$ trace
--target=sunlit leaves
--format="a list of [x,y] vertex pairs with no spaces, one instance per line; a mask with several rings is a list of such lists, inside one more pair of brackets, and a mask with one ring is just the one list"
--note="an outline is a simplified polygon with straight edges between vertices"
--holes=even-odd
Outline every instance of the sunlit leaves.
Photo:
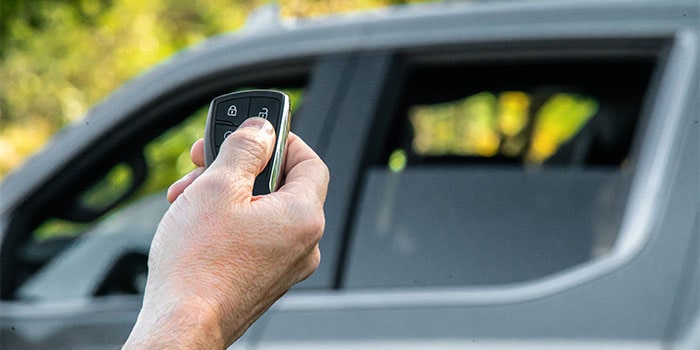
[[[561,144],[574,136],[597,111],[597,102],[591,98],[568,93],[553,94],[534,114],[531,110],[531,96],[522,91],[506,91],[495,95],[489,92],[479,93],[460,100],[442,104],[413,106],[409,111],[409,118],[414,129],[413,149],[416,154],[423,156],[470,156],[489,157],[499,154],[509,157],[517,157],[524,155],[527,163],[541,163],[553,154]],[[532,132],[527,132],[527,128],[530,123]]]
[[389,169],[394,172],[400,172],[404,170],[407,164],[407,154],[405,150],[401,149],[395,149],[390,155],[388,163]]
[[504,135],[511,137],[518,135],[526,125],[528,121],[528,111],[530,103],[530,99],[527,94],[519,91],[508,91],[499,94],[498,101],[498,123],[500,132]]
[[118,200],[120,196],[127,192],[133,184],[134,175],[130,167],[125,164],[118,164],[109,171],[105,177],[92,186],[86,191],[82,193],[79,199],[81,204],[87,208],[97,211],[103,210]]
[[495,97],[489,93],[481,93],[456,102],[425,106],[415,106],[409,112],[409,117],[414,127],[415,135],[413,146],[417,154],[426,155],[450,155],[492,154],[498,149],[498,140],[495,134]]
[[360,9],[369,9],[381,7],[390,4],[404,2],[402,1],[370,0],[336,0],[332,1],[324,0],[288,0],[280,2],[282,7],[282,13],[284,16],[297,17],[310,17],[332,13],[345,12]]
[[29,154],[36,149],[42,146],[50,136],[53,130],[45,119],[37,119],[30,121],[22,121],[6,126],[0,134],[0,174],[18,164]]
[[537,120],[533,137],[532,147],[528,155],[529,160],[536,163],[540,163],[553,154],[561,143],[573,137],[578,130],[597,112],[598,104],[594,99],[578,95],[563,93],[559,93],[551,97],[540,109],[537,114]]
[[[5,0],[1,8],[12,13],[4,13],[2,27],[8,30],[3,35],[2,49],[4,53],[0,67],[0,178],[30,154],[40,148],[51,134],[70,122],[78,120],[93,105],[128,80],[177,51],[213,35],[233,31],[242,27],[248,15],[252,10],[268,3],[268,0],[122,0],[32,1],[28,2]],[[381,0],[307,1],[287,0],[279,3],[283,17],[306,17],[329,13],[379,7],[389,4],[414,1]],[[28,137],[25,142],[15,136],[19,133]],[[42,129],[46,124],[48,133]]]
[[425,106],[415,106],[409,112],[409,117],[414,128],[415,136],[413,146],[417,154],[430,156],[451,155],[478,155],[491,156],[498,151],[499,138],[497,132],[497,98],[489,92],[484,92],[455,102]]
[[156,191],[162,190],[195,168],[190,159],[190,148],[193,142],[202,137],[204,132],[203,128],[206,120],[207,108],[202,108],[194,116],[187,120],[184,124],[170,130],[148,144],[145,149],[144,152],[149,168],[149,176],[146,183],[141,187],[138,194],[141,195],[152,193]]
[[59,219],[49,219],[41,224],[33,233],[34,239],[41,241],[51,238],[62,237],[70,237],[75,236],[86,230],[90,224],[73,222]]

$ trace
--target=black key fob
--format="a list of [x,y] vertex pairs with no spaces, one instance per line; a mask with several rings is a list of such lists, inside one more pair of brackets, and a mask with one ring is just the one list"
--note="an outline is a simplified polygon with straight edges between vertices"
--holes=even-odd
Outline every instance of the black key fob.
[[261,195],[274,192],[280,184],[286,151],[286,146],[290,123],[290,105],[289,98],[285,93],[273,90],[248,90],[219,96],[213,99],[209,108],[204,139],[205,166],[208,167],[215,159],[224,140],[239,127],[244,120],[250,117],[261,117],[269,120],[274,127],[276,134],[276,140],[272,157],[260,175],[256,178],[252,195]]

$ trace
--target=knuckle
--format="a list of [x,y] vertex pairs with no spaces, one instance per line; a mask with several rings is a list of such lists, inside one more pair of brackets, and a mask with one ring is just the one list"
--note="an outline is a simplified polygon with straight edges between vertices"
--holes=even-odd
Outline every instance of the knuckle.
[[318,181],[317,194],[320,201],[321,207],[327,195],[328,187],[330,180],[330,171],[327,165],[320,159],[315,160],[315,165],[319,170],[317,180]]
[[321,255],[320,250],[317,245],[312,251],[308,259],[307,270],[310,274],[314,272],[318,267],[320,265],[321,259]]
[[312,275],[318,268],[320,265],[321,260],[321,256],[320,249],[316,245],[312,250],[305,260],[304,259],[304,264],[301,270],[301,274],[299,279],[300,281],[305,279]]
[[325,227],[325,218],[321,210],[321,213],[316,215],[311,216],[307,223],[307,228],[309,232],[313,234],[314,241],[318,242],[323,234]]
[[303,222],[304,240],[307,245],[313,245],[318,244],[322,236],[325,226],[325,220],[323,215],[312,215]]
[[[195,193],[200,195],[209,196],[225,193],[230,189],[230,185],[219,176],[214,172],[211,172],[202,176],[198,180],[198,189]],[[188,196],[192,194],[187,193],[190,188],[184,190]]]
[[325,162],[319,158],[317,158],[310,161],[313,162],[314,168],[315,166],[318,170],[317,174],[319,178],[318,179],[319,183],[327,184],[329,182],[330,178],[330,171],[328,167]]
[[328,183],[330,179],[330,171],[326,163],[319,159],[320,166],[322,170],[323,177],[323,181],[326,183]]
[[295,202],[287,207],[287,221],[295,234],[295,238],[298,244],[306,249],[318,243],[323,233],[325,226],[325,218],[323,214],[323,209],[319,210],[314,206],[305,203]]

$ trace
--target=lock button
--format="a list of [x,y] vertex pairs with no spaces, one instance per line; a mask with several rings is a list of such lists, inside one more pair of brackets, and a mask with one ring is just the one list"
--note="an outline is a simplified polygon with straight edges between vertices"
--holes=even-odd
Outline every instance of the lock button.
[[220,102],[218,105],[216,115],[216,120],[220,122],[224,122],[233,124],[235,126],[239,126],[247,117],[249,108],[250,100],[249,98],[243,98],[239,99],[235,99],[227,101]]

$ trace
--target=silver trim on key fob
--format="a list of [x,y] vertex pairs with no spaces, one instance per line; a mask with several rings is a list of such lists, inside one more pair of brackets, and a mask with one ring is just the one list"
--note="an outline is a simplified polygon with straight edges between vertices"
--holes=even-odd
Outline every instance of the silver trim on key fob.
[[282,167],[284,166],[286,158],[286,148],[290,125],[290,103],[289,98],[285,93],[280,92],[284,97],[283,99],[282,110],[280,118],[280,132],[277,136],[275,148],[273,154],[269,185],[270,192],[276,191],[280,184],[282,179]]

